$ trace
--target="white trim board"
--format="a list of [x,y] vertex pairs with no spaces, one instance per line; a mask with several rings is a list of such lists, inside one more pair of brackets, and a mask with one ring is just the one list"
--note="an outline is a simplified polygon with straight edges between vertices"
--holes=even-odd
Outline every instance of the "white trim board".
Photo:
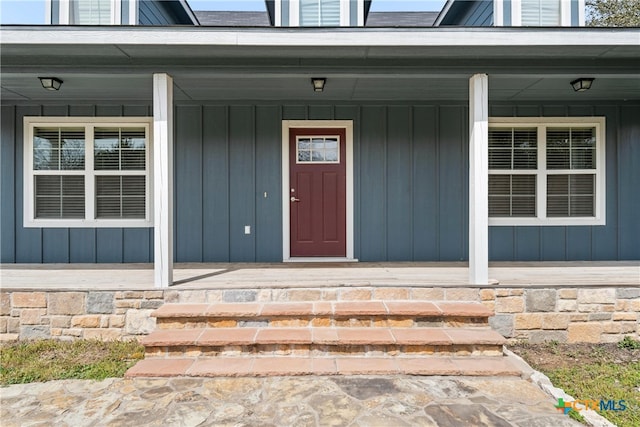
[[469,46],[484,47],[535,46],[554,46],[609,47],[624,46],[637,47],[640,41],[640,29],[634,28],[598,29],[586,28],[468,28],[401,29],[387,29],[351,28],[337,29],[317,28],[291,29],[273,28],[255,31],[219,29],[204,27],[173,27],[169,30],[162,28],[112,26],[108,28],[86,26],[60,27],[53,29],[26,26],[0,29],[3,46],[56,45],[143,45],[168,47],[175,46],[277,46],[314,47],[318,46],[351,47],[387,46],[398,47],[442,47]]
[[283,261],[292,262],[298,259],[290,257],[290,200],[289,161],[289,130],[296,128],[345,128],[346,150],[346,258],[325,258],[319,257],[301,258],[301,261],[316,259],[320,262],[334,262],[338,260],[355,262],[354,255],[354,181],[353,136],[353,120],[282,120],[282,200],[283,232]]
[[358,260],[356,259],[341,257],[297,257],[293,258],[283,259],[283,262],[288,263],[324,263],[328,262],[337,263],[341,262],[345,263],[352,262],[358,262]]

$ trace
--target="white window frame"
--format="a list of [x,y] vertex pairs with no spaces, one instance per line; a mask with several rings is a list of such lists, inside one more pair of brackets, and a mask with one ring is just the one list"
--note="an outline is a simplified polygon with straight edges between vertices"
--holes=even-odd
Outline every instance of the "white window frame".
[[[147,117],[24,117],[23,172],[23,221],[24,227],[54,228],[92,228],[113,227],[118,228],[153,227],[153,118]],[[95,186],[95,176],[114,175],[113,171],[94,171],[94,146],[93,131],[94,127],[144,127],[146,133],[145,174],[145,218],[132,219],[102,218],[95,218],[95,205],[96,201]],[[52,175],[82,175],[85,179],[85,219],[79,219],[35,218],[35,197],[33,159],[33,142],[34,130],[39,127],[85,127],[85,171],[62,171],[54,170],[41,172],[48,172]],[[134,172],[125,171],[117,171],[116,175],[141,175],[139,170]]]
[[[71,0],[59,0],[59,25],[70,25]],[[121,0],[111,0],[110,15],[110,25],[121,25]],[[72,24],[75,25],[86,25],[84,24]],[[131,3],[136,3],[136,7],[137,5],[137,1]],[[137,14],[137,7],[136,8],[136,16]]]
[[[537,152],[537,169],[511,169],[489,170],[489,175],[512,175],[517,174],[536,175],[536,217],[489,217],[489,226],[575,226],[606,225],[606,164],[605,117],[532,117],[528,118],[510,117],[490,117],[489,122],[489,128],[504,127],[537,127]],[[593,170],[582,170],[578,169],[564,170],[546,170],[546,131],[547,127],[594,127],[596,134],[596,156],[594,217],[547,217],[546,213],[547,185],[547,175],[564,174],[572,175],[583,174],[594,174]]]
[[[294,27],[300,27],[300,0],[290,0],[289,5],[289,26]],[[346,27],[350,26],[350,0],[340,0],[340,27]],[[362,6],[362,16],[364,22],[364,9]],[[359,0],[359,4],[363,1]],[[276,26],[278,23],[276,19]],[[277,5],[276,10],[277,12]]]
[[[518,27],[522,26],[522,0],[511,0],[511,26]],[[571,2],[564,0],[556,0],[560,2],[560,26],[565,27],[571,27]],[[584,2],[578,6],[582,6],[584,9]]]

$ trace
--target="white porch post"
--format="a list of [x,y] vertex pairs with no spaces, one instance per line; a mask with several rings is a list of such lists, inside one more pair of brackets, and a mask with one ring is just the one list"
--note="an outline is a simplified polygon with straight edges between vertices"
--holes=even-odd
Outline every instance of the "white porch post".
[[153,74],[153,110],[154,128],[153,135],[154,197],[153,201],[154,211],[154,282],[156,288],[166,288],[173,282],[173,78],[166,73]]
[[477,74],[470,77],[469,88],[469,117],[470,121],[469,160],[469,280],[471,284],[488,284],[488,76],[484,74]]

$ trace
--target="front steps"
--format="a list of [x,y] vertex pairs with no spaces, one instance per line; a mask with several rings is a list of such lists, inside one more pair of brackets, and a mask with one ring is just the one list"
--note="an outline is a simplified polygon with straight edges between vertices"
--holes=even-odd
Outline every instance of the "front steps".
[[444,375],[519,375],[520,371],[503,356],[502,349],[506,339],[488,327],[488,318],[492,313],[479,303],[402,301],[317,301],[313,302],[184,304],[166,304],[153,313],[157,320],[157,330],[141,341],[146,349],[146,358],[126,372],[129,377],[188,376],[343,375],[370,374]]

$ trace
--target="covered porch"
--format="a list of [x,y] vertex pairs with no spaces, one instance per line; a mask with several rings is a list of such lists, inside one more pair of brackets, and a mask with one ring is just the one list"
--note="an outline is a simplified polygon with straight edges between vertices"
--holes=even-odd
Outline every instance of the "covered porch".
[[[611,262],[489,262],[489,274],[490,280],[488,284],[470,284],[468,278],[468,265],[462,262],[436,263],[415,262],[359,263],[204,263],[178,263],[174,265],[174,282],[169,289],[176,290],[215,290],[238,289],[262,290],[281,289],[340,289],[346,292],[364,288],[375,294],[375,289],[397,288],[398,290],[436,288],[449,289],[461,288],[478,289],[520,288],[525,289],[550,288],[640,288],[640,261],[618,261]],[[0,282],[3,290],[71,290],[102,291],[125,290],[138,291],[154,289],[153,264],[73,264],[5,265],[0,269]]]
[[[352,120],[355,144],[351,231],[352,258],[362,261],[469,261],[449,266],[425,267],[305,266],[304,275],[319,284],[330,274],[330,283],[411,283],[438,286],[489,286],[493,278],[502,284],[555,286],[556,277],[575,277],[575,285],[590,282],[587,276],[604,277],[598,284],[605,286],[612,277],[584,267],[489,267],[488,259],[577,260],[638,259],[630,186],[637,144],[607,146],[607,201],[607,226],[527,227],[489,227],[487,203],[488,181],[488,125],[490,116],[610,116],[608,136],[617,139],[615,124],[628,123],[638,107],[628,101],[640,98],[638,30],[582,29],[273,29],[91,28],[39,29],[25,27],[3,29],[3,102],[17,106],[7,122],[27,115],[98,116],[153,116],[153,195],[150,205],[153,228],[79,230],[23,228],[21,206],[6,207],[2,227],[11,230],[3,240],[3,262],[94,262],[106,260],[154,262],[152,281],[149,270],[126,266],[112,271],[111,278],[124,271],[123,283],[162,288],[219,285],[256,279],[274,285],[300,266],[234,269],[226,273],[224,267],[191,268],[174,262],[242,261],[257,262],[286,260],[288,195],[282,164],[282,122],[286,120]],[[36,81],[45,71],[64,79],[63,91],[44,93]],[[11,163],[22,147],[18,144],[3,155],[3,170],[20,176],[22,167]],[[568,83],[579,76],[597,79],[589,92],[574,92]],[[637,265],[622,265],[621,285],[634,284]],[[313,92],[312,77],[326,78],[324,92]],[[62,281],[81,276],[63,268]],[[48,267],[36,266],[22,272],[34,275]],[[8,186],[21,193],[20,178]],[[633,139],[629,128],[620,128],[629,140]],[[627,167],[624,177],[618,176],[621,164]]]
[[[153,264],[1,265],[0,340],[45,338],[66,339],[88,338],[111,339],[143,339],[157,328],[156,310],[171,311],[179,310],[185,322],[198,319],[205,308],[223,317],[220,327],[264,325],[264,318],[252,323],[248,318],[269,309],[277,312],[301,315],[305,319],[279,325],[303,327],[309,332],[309,317],[318,310],[341,311],[346,318],[340,325],[365,326],[358,316],[387,312],[385,308],[405,311],[403,321],[410,312],[422,326],[443,326],[439,317],[426,321],[420,317],[426,307],[448,307],[449,316],[472,315],[474,311],[483,310],[484,322],[507,340],[527,340],[532,343],[554,340],[560,342],[617,342],[627,335],[637,337],[640,332],[640,262],[489,263],[489,276],[496,281],[486,285],[469,284],[467,263],[403,263],[267,264],[254,263],[210,264],[175,264],[173,286],[160,290],[154,287]],[[229,313],[240,318],[229,323]],[[407,327],[407,323],[400,322],[396,326]]]

